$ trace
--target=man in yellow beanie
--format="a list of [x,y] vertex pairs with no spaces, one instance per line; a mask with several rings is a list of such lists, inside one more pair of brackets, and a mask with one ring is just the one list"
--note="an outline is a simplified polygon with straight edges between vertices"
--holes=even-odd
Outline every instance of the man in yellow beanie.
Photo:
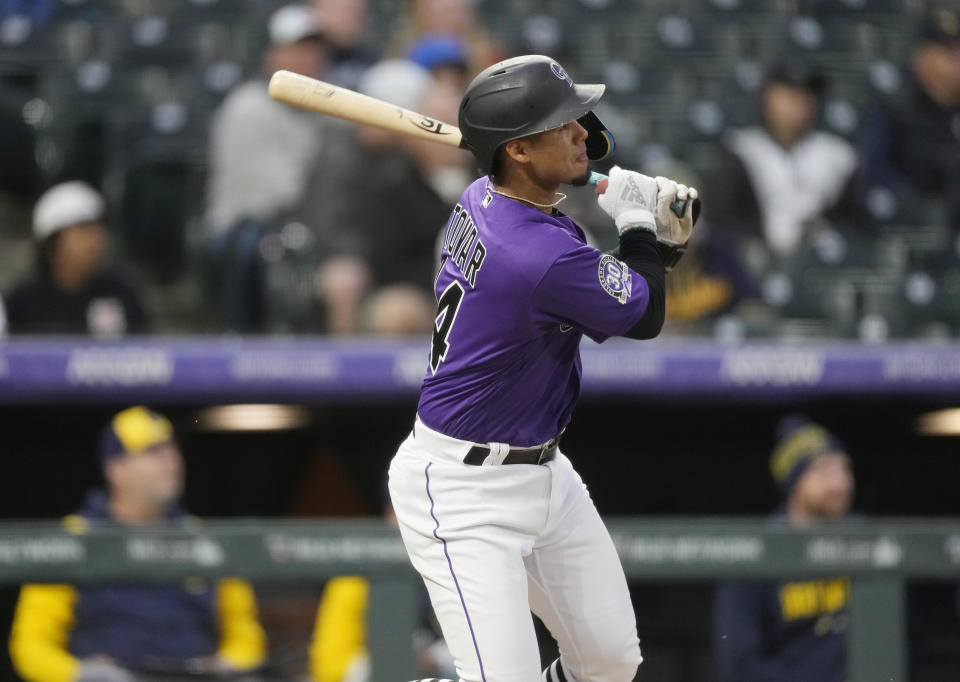
[[[138,670],[183,664],[195,669],[226,673],[254,668],[264,660],[266,643],[250,584],[233,578],[211,581],[194,578],[172,585],[130,582],[119,584],[27,584],[22,587],[11,630],[10,653],[16,671],[27,682],[133,682]],[[179,504],[184,482],[183,463],[170,420],[139,405],[116,414],[101,432],[100,455],[108,490],[91,492],[79,512],[66,520],[67,527],[76,533],[92,526],[122,525],[127,526],[163,523],[183,525],[191,522]]]
[[[717,656],[722,682],[844,682],[848,679],[846,669],[846,632],[851,586],[846,576],[806,580],[785,579],[779,582],[731,582],[720,585],[716,596],[715,629]],[[849,458],[842,444],[824,428],[799,415],[790,415],[779,424],[777,444],[771,457],[771,471],[783,501],[773,516],[775,520],[801,526],[843,518],[850,512],[854,490],[854,481]]]

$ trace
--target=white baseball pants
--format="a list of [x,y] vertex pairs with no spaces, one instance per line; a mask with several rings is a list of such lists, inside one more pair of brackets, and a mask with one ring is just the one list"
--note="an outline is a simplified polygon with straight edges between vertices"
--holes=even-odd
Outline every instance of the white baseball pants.
[[579,475],[561,452],[548,464],[466,465],[462,460],[473,443],[450,438],[427,428],[418,419],[413,433],[402,443],[390,466],[389,489],[402,537],[413,566],[423,578],[461,680],[465,682],[539,682],[541,674],[538,646],[530,610],[539,616],[557,640],[564,677],[570,682],[630,682],[642,660],[633,610],[624,573],[610,537]]

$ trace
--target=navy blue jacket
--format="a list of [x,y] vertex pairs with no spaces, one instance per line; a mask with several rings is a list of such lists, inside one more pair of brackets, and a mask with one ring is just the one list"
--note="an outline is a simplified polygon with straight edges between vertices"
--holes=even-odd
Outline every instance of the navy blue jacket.
[[[77,585],[78,598],[75,608],[75,625],[70,641],[69,652],[80,658],[103,653],[126,667],[137,668],[163,662],[215,655],[219,644],[216,582],[191,580],[174,585],[142,583],[91,585]],[[91,524],[114,523],[110,518],[107,497],[102,493],[92,493],[78,513]],[[174,507],[168,515],[172,520],[183,519],[184,512]]]
[[[714,635],[721,680],[726,682],[846,682],[846,632],[849,620],[848,610],[851,592],[850,579],[843,577],[814,579],[721,583],[716,593]],[[778,520],[785,520],[781,512]]]

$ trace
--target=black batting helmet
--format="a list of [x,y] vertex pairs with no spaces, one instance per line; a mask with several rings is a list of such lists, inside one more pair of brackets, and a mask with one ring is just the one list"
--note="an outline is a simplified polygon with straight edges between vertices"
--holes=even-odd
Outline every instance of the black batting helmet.
[[614,138],[592,111],[606,89],[604,84],[576,84],[559,64],[548,56],[526,55],[499,62],[478,74],[468,87],[459,107],[458,123],[463,137],[462,145],[472,151],[483,173],[491,173],[497,149],[508,141],[560,127],[575,119],[589,132],[586,142],[588,159],[597,160],[607,157],[614,149]]

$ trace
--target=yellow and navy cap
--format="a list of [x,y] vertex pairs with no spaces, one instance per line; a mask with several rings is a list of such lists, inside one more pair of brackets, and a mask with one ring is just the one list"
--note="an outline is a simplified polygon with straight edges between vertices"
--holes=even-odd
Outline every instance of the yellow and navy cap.
[[117,413],[101,431],[99,447],[100,457],[104,461],[130,453],[141,452],[162,443],[172,441],[174,437],[172,424],[167,418],[142,406],[134,406]]
[[829,452],[845,451],[843,444],[831,433],[823,427],[810,421],[804,415],[792,414],[784,418],[777,427],[777,443],[770,459],[771,473],[781,492],[784,496],[788,495],[795,484],[814,458]]

